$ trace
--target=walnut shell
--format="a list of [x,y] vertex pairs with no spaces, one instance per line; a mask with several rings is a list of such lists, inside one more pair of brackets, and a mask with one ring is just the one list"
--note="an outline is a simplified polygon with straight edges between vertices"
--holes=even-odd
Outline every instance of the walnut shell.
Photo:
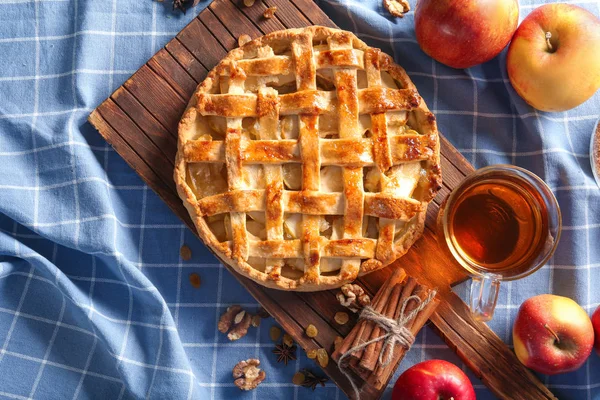
[[360,309],[366,305],[370,304],[370,297],[365,293],[364,289],[360,286],[356,284],[346,284],[341,287],[341,293],[338,293],[336,297],[340,303],[342,305],[346,307],[351,311],[355,313]]
[[266,372],[257,367],[261,364],[258,359],[246,359],[248,360],[243,360],[234,366],[232,373],[234,379],[234,383],[239,389],[248,391],[257,387],[266,377]]

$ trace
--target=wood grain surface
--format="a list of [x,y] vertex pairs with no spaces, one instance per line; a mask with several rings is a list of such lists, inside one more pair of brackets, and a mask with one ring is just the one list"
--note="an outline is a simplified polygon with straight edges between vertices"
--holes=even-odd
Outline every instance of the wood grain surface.
[[[244,33],[254,38],[275,30],[312,25],[336,26],[311,0],[257,0],[253,7],[245,8],[240,0],[216,0],[172,40],[143,66],[92,113],[88,120],[142,178],[195,233],[195,228],[176,192],[172,176],[176,147],[178,122],[197,84],[203,81],[209,70],[237,45],[237,38]],[[442,303],[431,319],[436,330],[459,356],[496,395],[502,398],[535,400],[555,398],[532,373],[520,364],[513,353],[487,326],[472,319],[465,304],[449,290],[451,286],[468,278],[464,271],[440,251],[435,238],[435,221],[440,202],[473,168],[446,139],[442,137],[443,188],[428,209],[425,233],[409,252],[392,266],[358,279],[372,296],[390,275],[391,268],[401,265],[411,275],[441,292]],[[355,316],[347,325],[339,326],[333,322],[334,313],[342,310],[335,297],[335,291],[308,293],[285,292],[264,288],[230,270],[235,276],[297,342],[305,350],[324,348],[332,353],[335,336],[346,336],[356,321]],[[351,387],[334,362],[330,362],[324,371],[346,394],[351,395]],[[378,399],[382,392],[368,385],[361,385],[362,399]],[[305,326],[312,323],[318,328],[319,334],[314,340],[304,335]],[[263,10],[272,6],[279,7],[273,19],[262,18]]]

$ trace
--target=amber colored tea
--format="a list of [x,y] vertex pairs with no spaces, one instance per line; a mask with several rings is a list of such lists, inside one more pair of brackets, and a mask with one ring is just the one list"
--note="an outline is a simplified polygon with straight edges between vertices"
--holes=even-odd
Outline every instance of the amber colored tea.
[[504,271],[511,270],[511,274],[515,273],[514,269],[525,268],[542,250],[548,238],[547,209],[539,197],[538,191],[521,181],[517,182],[505,178],[501,180],[486,180],[469,187],[463,192],[449,212],[448,224],[450,237],[461,256],[478,265],[481,269],[500,274]]
[[492,319],[502,281],[520,279],[533,273],[543,266],[553,254],[560,238],[562,219],[558,203],[550,188],[539,177],[520,167],[508,165],[496,165],[482,168],[467,176],[440,205],[437,222],[438,243],[443,251],[461,265],[471,277],[469,306],[473,318],[484,322]]

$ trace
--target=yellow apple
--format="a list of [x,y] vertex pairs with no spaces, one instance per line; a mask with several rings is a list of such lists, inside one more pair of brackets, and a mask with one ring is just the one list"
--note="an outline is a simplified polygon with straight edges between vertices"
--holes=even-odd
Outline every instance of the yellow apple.
[[527,103],[542,111],[563,111],[577,106],[591,97],[600,86],[600,20],[590,12],[578,6],[561,3],[542,5],[529,14],[517,29],[509,48],[507,58],[507,68],[510,81],[517,92]]

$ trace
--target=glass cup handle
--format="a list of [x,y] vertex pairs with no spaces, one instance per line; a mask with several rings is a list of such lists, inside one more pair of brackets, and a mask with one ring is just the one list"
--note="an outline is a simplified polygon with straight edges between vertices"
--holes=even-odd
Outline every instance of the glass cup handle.
[[492,319],[499,292],[501,276],[496,274],[483,274],[485,275],[475,276],[472,278],[470,294],[470,309],[473,316],[476,320],[483,321],[488,321]]

